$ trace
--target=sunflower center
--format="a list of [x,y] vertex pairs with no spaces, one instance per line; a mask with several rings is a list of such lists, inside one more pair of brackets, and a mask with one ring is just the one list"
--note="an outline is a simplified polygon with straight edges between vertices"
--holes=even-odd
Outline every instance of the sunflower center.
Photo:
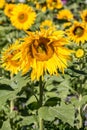
[[40,53],[46,53],[46,48],[44,44],[43,43],[39,45],[37,49],[37,52]]
[[84,32],[84,29],[81,27],[79,26],[75,28],[73,32],[75,34],[73,35],[82,36]]
[[33,43],[31,48],[32,52],[32,56],[35,58],[37,59],[35,60],[42,61],[46,61],[51,58],[54,52],[53,46],[50,44],[48,46],[49,40],[48,38],[39,38],[41,39],[37,40]]
[[28,19],[28,15],[26,13],[22,12],[20,12],[20,15],[19,13],[18,18],[19,22],[23,23]]

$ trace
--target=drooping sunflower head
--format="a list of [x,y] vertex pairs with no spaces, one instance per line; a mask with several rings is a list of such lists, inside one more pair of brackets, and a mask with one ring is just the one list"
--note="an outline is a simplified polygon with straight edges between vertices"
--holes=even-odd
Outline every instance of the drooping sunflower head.
[[12,15],[13,8],[17,5],[14,4],[6,4],[5,7],[4,12],[6,16],[11,17]]
[[69,21],[73,19],[73,15],[71,11],[67,9],[64,9],[60,11],[59,12],[57,15],[58,20],[59,19],[63,19]]
[[83,23],[82,23],[75,21],[73,25],[67,30],[67,34],[69,38],[70,39],[77,43],[85,43],[85,42],[87,39],[87,28],[85,24]]
[[47,4],[47,7],[52,10],[55,8],[59,9],[63,7],[63,5],[61,1],[62,0],[46,0]]
[[82,58],[84,55],[84,50],[82,49],[77,49],[75,55],[77,58]]
[[46,30],[42,29],[41,31],[33,32],[28,32],[28,37],[24,38],[24,43],[22,43],[21,50],[21,56],[20,58],[23,63],[21,63],[21,66],[23,74],[27,73],[28,72],[30,68],[32,68],[31,77],[32,80],[36,79],[39,80],[40,76],[43,76],[45,72],[46,73],[49,73],[50,75],[55,74],[57,74],[57,69],[61,70],[64,74],[64,69],[67,68],[67,61],[70,60],[69,54],[70,56],[71,52],[71,51],[65,47],[63,46],[68,43],[66,39],[64,37],[64,32],[62,31],[54,31],[50,29]]
[[25,30],[29,29],[34,22],[36,17],[36,13],[33,11],[32,7],[28,6],[29,5],[23,4],[22,3],[17,5],[16,6],[13,10],[12,12],[11,21],[13,25],[14,26],[18,29]]
[[20,71],[20,64],[19,60],[14,60],[13,58],[18,52],[19,54],[20,48],[20,46],[18,41],[17,41],[14,43],[9,47],[5,49],[3,49],[1,60],[2,64],[2,67],[6,69],[4,70],[10,71],[12,75],[15,74],[17,74],[18,71]]
[[81,17],[83,21],[83,22],[87,23],[87,9],[82,11],[81,11],[80,15],[81,13]]
[[6,2],[4,1],[6,0],[0,0],[0,8],[1,10],[4,6]]

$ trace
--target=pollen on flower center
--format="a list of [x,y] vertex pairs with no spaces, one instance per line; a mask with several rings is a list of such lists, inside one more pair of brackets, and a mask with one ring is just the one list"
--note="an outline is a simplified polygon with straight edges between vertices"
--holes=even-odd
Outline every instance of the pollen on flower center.
[[73,32],[75,34],[73,35],[82,36],[84,32],[84,29],[81,27],[79,26],[75,28]]
[[25,13],[21,12],[18,16],[18,18],[19,22],[23,23],[28,19],[28,15]]
[[52,57],[53,53],[54,53],[54,49],[52,45],[50,43],[48,46],[49,40],[48,38],[39,38],[41,39],[37,40],[33,43],[31,49],[32,47],[32,53],[33,57],[40,61],[45,61]]

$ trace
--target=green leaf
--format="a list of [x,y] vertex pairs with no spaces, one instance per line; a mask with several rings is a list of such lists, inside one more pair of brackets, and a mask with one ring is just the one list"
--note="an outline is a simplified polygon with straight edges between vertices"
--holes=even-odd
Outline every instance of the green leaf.
[[65,123],[67,123],[71,125],[72,126],[74,126],[74,115],[75,113],[74,108],[71,104],[67,105],[65,104],[60,105],[62,106],[50,107],[41,107],[38,112],[39,117],[45,120],[50,121],[54,120],[55,118],[56,117],[60,119]]
[[0,84],[3,84],[10,85],[10,80],[4,77],[0,77]]
[[71,101],[74,106],[78,108],[79,106],[81,108],[86,102],[87,104],[87,95],[83,96],[82,98],[82,96],[79,98],[81,99],[79,99],[75,97],[71,98]]
[[41,107],[38,111],[39,118],[41,118],[47,121],[51,121],[55,119],[55,115],[52,113],[50,111],[49,107]]
[[51,106],[50,108],[50,112],[54,114],[55,116],[56,117],[57,117],[63,121],[65,123],[67,123],[71,125],[72,126],[74,126],[74,113],[75,115],[74,106],[73,108],[72,104],[67,105],[65,104],[60,105],[62,106],[57,106],[52,108]]
[[53,98],[49,98],[47,101],[46,99],[45,106],[56,106],[58,102],[58,98],[56,97],[51,97]]
[[29,125],[35,123],[36,125],[37,121],[37,118],[33,115],[31,116],[23,117],[23,119],[20,123],[20,126]]
[[45,85],[46,88],[49,89],[48,86],[53,84],[53,86],[55,82],[56,83],[58,84],[64,80],[61,76],[54,76],[56,75],[52,76],[48,79],[47,80],[46,84]]
[[14,97],[13,96],[13,91],[1,90],[0,91],[0,106],[4,105],[8,98]]
[[87,104],[87,95],[83,96],[80,104],[81,106],[85,104],[86,102]]
[[45,92],[46,96],[51,97],[59,97],[59,95],[57,93],[53,92],[46,92],[46,94]]
[[5,120],[7,121],[4,121],[1,129],[0,130],[12,130],[10,124],[9,120]]
[[36,96],[31,96],[27,102],[26,101],[26,105],[28,105],[34,102],[38,102],[37,101],[35,97]]
[[56,87],[52,84],[48,85],[47,84],[46,88],[49,92],[50,91]]
[[12,87],[7,86],[7,88],[5,85],[5,87],[2,85],[0,89],[0,97],[1,101],[0,99],[0,105],[3,105],[8,99],[12,99],[16,98],[18,92],[20,92],[23,87],[27,85],[26,84],[29,82],[29,78],[23,77],[22,78],[21,73],[20,73],[14,77],[10,80],[6,79],[3,80],[5,81],[1,80],[1,82],[2,84],[6,84],[5,80],[6,82],[7,80],[7,85],[10,85]]

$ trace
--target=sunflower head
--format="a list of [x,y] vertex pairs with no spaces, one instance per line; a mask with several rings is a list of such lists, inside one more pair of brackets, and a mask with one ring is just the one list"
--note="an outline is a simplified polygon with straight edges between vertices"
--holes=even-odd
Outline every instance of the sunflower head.
[[73,15],[71,11],[67,9],[64,9],[60,11],[59,12],[57,15],[58,20],[59,19],[63,19],[69,21],[73,19]]
[[18,46],[21,46],[17,43],[19,43],[17,40],[16,42],[6,49],[3,50],[1,60],[3,69],[4,68],[6,69],[4,70],[10,71],[12,75],[15,74],[17,74],[18,71],[20,71],[20,63],[18,59],[16,60],[13,59],[16,54],[17,56],[17,52],[18,54],[20,50],[19,48],[21,48]]
[[78,49],[75,54],[76,57],[79,58],[83,57],[84,55],[84,50],[82,49]]
[[62,70],[60,71],[64,72],[64,70],[67,66],[67,61],[69,60],[69,56],[71,53],[71,51],[65,47],[63,46],[68,43],[66,39],[64,37],[64,33],[63,31],[59,31],[55,30],[55,31],[49,28],[50,29],[46,29],[48,30],[42,29],[41,31],[31,32],[27,32],[28,34],[28,36],[24,38],[24,41],[21,45],[21,54],[19,58],[20,59],[24,62],[21,62],[21,66],[23,74],[27,73],[28,72],[30,68],[32,68],[31,77],[32,80],[36,79],[39,80],[40,76],[43,76],[45,72],[46,73],[49,73],[50,75],[55,74],[57,74],[57,69]]
[[[25,74],[32,68],[31,75],[31,79],[34,80],[40,80],[38,79],[42,76],[43,77],[45,73],[49,73],[50,75],[57,74],[58,74],[58,69],[64,73],[64,69],[67,68],[67,61],[70,60],[70,55],[72,51],[65,47],[66,44],[68,44],[68,42],[64,35],[64,33],[63,31],[53,30],[52,28],[46,29],[48,30],[43,29],[40,31],[33,32],[29,32],[27,31],[28,36],[19,41],[19,40],[17,41],[13,44],[7,49],[2,52],[2,67],[4,67],[8,72],[9,70],[12,74],[16,74],[18,71],[22,70],[22,73]],[[21,41],[21,45],[20,43]]]
[[70,39],[77,43],[85,43],[85,42],[87,39],[86,34],[87,36],[87,26],[83,23],[82,23],[75,21],[73,24],[66,32],[69,38]]
[[11,21],[12,23],[16,28],[26,30],[31,27],[31,26],[34,22],[36,17],[36,13],[33,11],[32,7],[29,6],[25,4],[20,4],[16,5],[17,6],[13,9],[12,14]]

